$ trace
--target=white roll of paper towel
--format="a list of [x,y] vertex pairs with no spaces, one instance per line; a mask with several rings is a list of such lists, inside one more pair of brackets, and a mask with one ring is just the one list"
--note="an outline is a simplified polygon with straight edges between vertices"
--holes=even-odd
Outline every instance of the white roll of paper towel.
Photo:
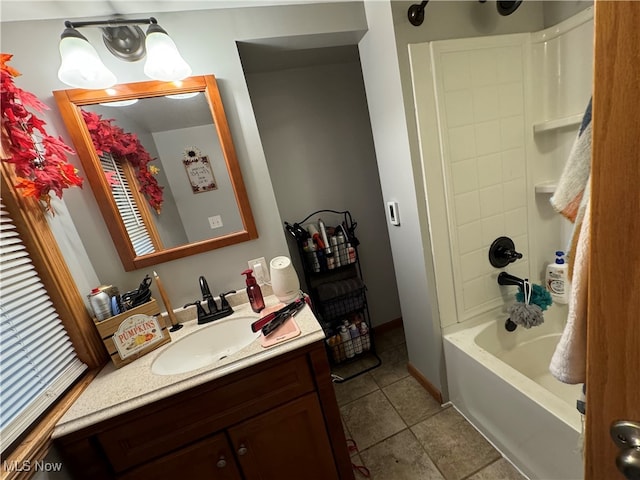
[[271,282],[274,295],[283,303],[289,303],[300,297],[300,284],[299,279],[290,259],[285,256],[279,256],[272,259],[270,263],[270,268]]

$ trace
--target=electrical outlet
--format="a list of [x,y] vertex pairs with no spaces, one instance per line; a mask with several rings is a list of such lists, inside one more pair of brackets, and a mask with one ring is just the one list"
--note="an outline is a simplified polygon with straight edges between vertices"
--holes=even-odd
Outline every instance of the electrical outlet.
[[210,228],[213,229],[219,228],[223,226],[223,223],[220,215],[216,215],[214,216],[208,217]]
[[259,284],[269,283],[270,279],[270,276],[266,261],[264,257],[259,258],[248,261],[248,267],[254,271],[254,276]]

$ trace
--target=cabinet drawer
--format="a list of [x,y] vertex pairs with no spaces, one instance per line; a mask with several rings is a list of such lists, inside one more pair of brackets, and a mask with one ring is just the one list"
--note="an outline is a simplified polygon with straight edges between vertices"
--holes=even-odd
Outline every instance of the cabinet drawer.
[[225,377],[187,393],[138,409],[123,417],[118,426],[97,434],[96,438],[109,460],[114,471],[121,472],[211,434],[233,424],[268,410],[303,394],[314,390],[314,384],[306,357],[296,357],[286,362],[282,362],[268,369],[254,368]]

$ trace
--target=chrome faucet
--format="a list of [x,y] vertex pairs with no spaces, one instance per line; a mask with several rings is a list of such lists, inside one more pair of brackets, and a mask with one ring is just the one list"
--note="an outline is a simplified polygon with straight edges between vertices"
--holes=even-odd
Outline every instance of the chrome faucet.
[[[199,276],[199,283],[202,296],[202,300],[197,300],[184,306],[186,308],[192,305],[196,305],[198,324],[204,324],[227,316],[232,314],[233,310],[225,297],[229,294],[235,293],[235,290],[220,294],[221,307],[219,309],[214,298],[210,291],[207,281],[204,276]],[[206,302],[206,310],[202,303],[202,302]]]

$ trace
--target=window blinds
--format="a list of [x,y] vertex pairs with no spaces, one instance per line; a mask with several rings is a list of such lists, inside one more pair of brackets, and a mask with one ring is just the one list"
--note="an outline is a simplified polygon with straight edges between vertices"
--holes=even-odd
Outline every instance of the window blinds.
[[87,367],[77,357],[74,349],[32,262],[13,221],[4,205],[0,204],[0,406],[0,451],[4,451],[14,441],[76,380]]
[[118,182],[112,185],[112,193],[124,224],[135,253],[138,256],[154,252],[155,250],[152,240],[148,232],[139,210],[123,168],[110,154],[104,154],[99,157],[104,171],[112,174],[112,178]]

